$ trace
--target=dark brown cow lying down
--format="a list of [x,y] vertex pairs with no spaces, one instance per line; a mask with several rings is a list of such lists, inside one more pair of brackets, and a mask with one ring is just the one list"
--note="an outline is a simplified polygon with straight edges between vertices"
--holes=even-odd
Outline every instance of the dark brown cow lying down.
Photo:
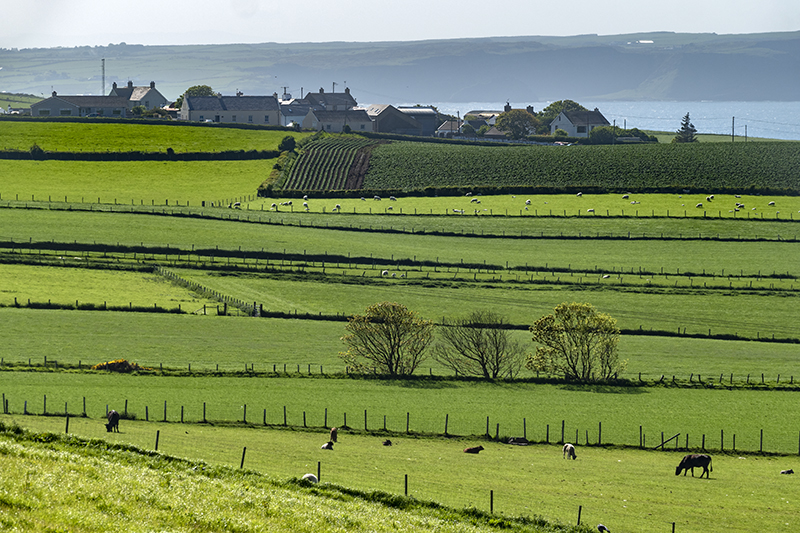
[[686,456],[685,455],[676,469],[676,476],[680,474],[683,469],[685,475],[688,470],[691,469],[693,478],[694,476],[694,467],[703,467],[703,472],[700,477],[702,478],[704,474],[709,478],[709,471],[713,471],[713,467],[711,467],[711,458],[709,455],[701,454],[690,454]]
[[475,454],[476,454],[485,449],[481,446],[476,446],[478,447],[469,447],[465,449],[464,448],[464,453]]
[[119,424],[120,416],[118,412],[114,410],[110,410],[107,416],[108,422],[106,425],[107,432],[111,432],[114,431],[119,432]]

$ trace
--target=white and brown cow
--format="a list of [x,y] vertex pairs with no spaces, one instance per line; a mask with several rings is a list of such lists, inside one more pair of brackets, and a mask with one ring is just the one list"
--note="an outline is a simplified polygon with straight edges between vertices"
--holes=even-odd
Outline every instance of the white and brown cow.
[[569,459],[576,459],[576,454],[574,445],[569,443],[565,443],[562,449],[562,457]]

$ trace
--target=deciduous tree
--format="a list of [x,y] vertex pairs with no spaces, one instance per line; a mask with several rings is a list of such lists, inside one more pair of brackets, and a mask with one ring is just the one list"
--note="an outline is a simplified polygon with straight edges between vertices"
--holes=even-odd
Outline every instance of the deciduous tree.
[[533,336],[533,341],[541,345],[525,364],[529,369],[560,375],[566,379],[584,382],[592,382],[610,379],[626,367],[626,361],[620,361],[617,351],[620,333],[615,319],[608,315],[597,311],[590,303],[568,303],[564,302],[556,307],[553,314],[542,317],[530,329]]
[[518,109],[513,109],[502,113],[496,118],[495,126],[498,130],[506,132],[512,139],[520,139],[535,132],[539,122],[537,118],[526,110]]
[[185,96],[190,96],[194,97],[203,96],[216,96],[217,93],[208,85],[196,85],[189,88],[180,96],[178,98],[175,103],[175,107],[180,110]]
[[521,369],[524,361],[524,350],[521,344],[513,339],[511,330],[505,328],[507,324],[500,315],[489,311],[476,311],[466,316],[448,320],[437,330],[440,340],[434,345],[433,356],[437,361],[461,375],[470,376],[478,376],[491,379],[516,377]]
[[347,334],[340,339],[347,345],[347,351],[339,354],[349,368],[357,372],[370,372],[395,376],[411,375],[426,358],[426,350],[433,340],[433,322],[419,318],[417,313],[409,310],[400,303],[382,302],[368,307],[364,315],[355,315],[350,318],[346,327]]

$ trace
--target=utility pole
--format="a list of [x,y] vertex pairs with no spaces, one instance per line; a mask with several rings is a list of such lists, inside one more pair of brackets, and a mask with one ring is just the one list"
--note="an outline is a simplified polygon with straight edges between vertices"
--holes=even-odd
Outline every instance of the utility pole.
[[101,96],[105,96],[105,60],[103,57],[101,60],[101,71],[102,77],[101,75],[102,81]]
[[731,131],[732,142],[734,142],[735,138],[735,117],[736,116],[732,117],[732,133]]
[[337,84],[338,83],[334,82],[332,84],[333,90],[332,88],[332,93],[335,93],[335,87]]

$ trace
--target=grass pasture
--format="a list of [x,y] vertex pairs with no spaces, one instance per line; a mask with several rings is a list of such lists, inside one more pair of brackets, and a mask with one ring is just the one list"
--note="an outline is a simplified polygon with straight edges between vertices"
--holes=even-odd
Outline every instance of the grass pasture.
[[200,206],[203,201],[231,203],[233,198],[255,197],[257,187],[269,176],[274,160],[161,162],[153,161],[118,162],[54,161],[26,161],[8,160],[0,166],[1,199],[6,200],[76,203],[94,203],[132,205],[183,205]]
[[138,124],[133,121],[124,121],[112,123],[86,121],[80,122],[57,122],[0,120],[0,150],[29,150],[34,144],[46,151],[69,152],[165,152],[168,147],[179,153],[188,152],[207,152],[265,150],[276,150],[284,136],[293,135],[298,141],[309,134],[286,130],[242,129],[208,126],[194,126],[183,124],[162,125]]
[[[462,447],[477,444],[473,439],[423,439],[392,436],[393,447],[381,447],[383,436],[343,433],[333,453],[318,449],[327,436],[318,432],[264,430],[123,421],[121,434],[108,435],[98,420],[70,419],[70,433],[86,438],[97,438],[153,450],[156,430],[160,432],[159,452],[206,462],[212,472],[218,467],[239,468],[245,447],[245,467],[266,474],[269,479],[285,479],[315,472],[319,461],[323,489],[326,483],[402,495],[407,474],[409,496],[458,508],[470,507],[489,512],[489,490],[493,491],[494,511],[500,516],[539,515],[549,520],[574,525],[581,505],[581,522],[592,528],[602,522],[613,530],[651,532],[670,531],[673,521],[677,531],[692,531],[699,527],[708,532],[751,531],[754,527],[763,532],[792,531],[798,524],[792,496],[796,483],[792,476],[781,476],[777,472],[794,464],[792,458],[712,453],[714,471],[708,480],[674,475],[674,469],[684,452],[660,452],[578,446],[578,460],[563,461],[559,445],[518,447],[482,441],[485,451],[475,457],[461,452]],[[64,432],[64,419],[56,417],[13,417],[14,421],[37,431]],[[171,475],[178,491],[186,491],[187,478],[176,472]],[[158,458],[152,458],[150,476],[158,472]],[[336,530],[335,525],[318,525],[324,530]],[[359,530],[359,522],[347,528]],[[34,487],[41,489],[33,476]],[[246,477],[238,482],[247,485]],[[108,454],[109,459],[121,453]]]

